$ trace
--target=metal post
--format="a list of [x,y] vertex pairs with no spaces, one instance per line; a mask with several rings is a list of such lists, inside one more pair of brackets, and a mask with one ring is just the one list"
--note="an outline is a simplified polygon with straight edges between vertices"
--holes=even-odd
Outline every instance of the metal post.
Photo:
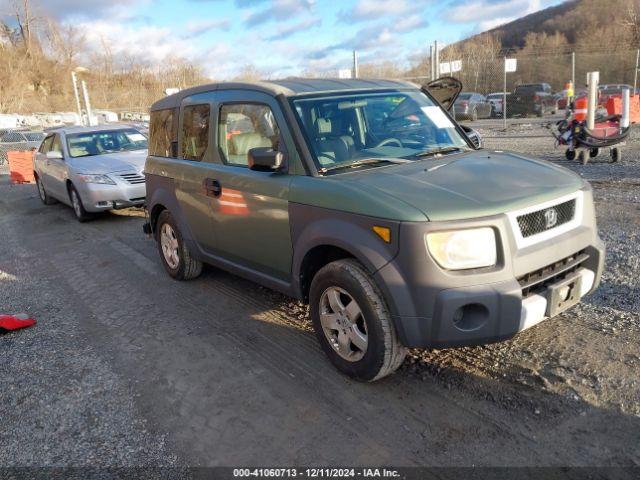
[[428,48],[430,48],[429,60],[430,68],[430,72],[429,77],[430,81],[432,81],[436,79],[434,73],[434,52],[433,45],[432,45]]
[[355,50],[353,50],[353,78],[358,78],[358,60],[357,51]]
[[88,92],[87,88],[86,83],[83,79],[81,83],[82,87],[83,95],[84,98],[87,115],[87,125],[89,126],[93,126],[92,115]]
[[84,125],[83,120],[80,99],[78,90],[78,86],[77,77],[76,73],[72,71],[71,74],[74,94],[77,110],[79,116],[79,120],[81,125]]
[[636,95],[637,84],[638,78],[638,70],[640,67],[639,63],[640,61],[640,48],[636,53],[636,59],[634,77],[634,89],[632,93],[633,97],[634,96]]
[[434,48],[435,62],[434,66],[435,70],[435,75],[434,79],[436,79],[440,77],[440,66],[439,55],[438,44],[437,39],[434,43]]
[[576,66],[576,56],[575,52],[572,52],[572,83],[574,88],[574,92],[575,92],[576,86],[576,80],[575,76]]
[[598,94],[599,72],[590,72],[587,74],[588,90],[588,98],[587,121],[587,129],[592,131],[595,127],[595,117],[597,106]]
[[630,126],[630,92],[628,88],[624,88],[622,91],[622,113],[620,123],[621,128],[626,128]]
[[507,63],[507,58],[505,55],[503,65],[504,82],[503,85],[503,124],[505,131],[507,127],[507,68],[506,61]]

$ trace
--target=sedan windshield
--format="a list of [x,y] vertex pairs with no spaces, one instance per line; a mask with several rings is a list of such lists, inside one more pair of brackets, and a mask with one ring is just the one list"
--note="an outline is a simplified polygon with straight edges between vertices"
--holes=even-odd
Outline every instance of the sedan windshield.
[[125,151],[142,150],[147,149],[147,138],[137,130],[133,129],[120,129],[116,130],[110,130],[76,133],[67,135],[67,143],[70,156],[74,158],[99,155]]
[[293,105],[307,139],[316,164],[321,172],[334,171],[351,166],[367,168],[467,150],[469,146],[442,108],[419,90],[401,91],[362,93],[346,95],[339,94],[293,99]]

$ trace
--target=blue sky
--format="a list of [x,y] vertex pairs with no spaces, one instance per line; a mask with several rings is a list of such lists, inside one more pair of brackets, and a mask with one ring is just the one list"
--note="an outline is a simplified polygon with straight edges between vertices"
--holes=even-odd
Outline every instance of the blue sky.
[[[266,76],[277,77],[302,74],[305,70],[326,71],[350,67],[351,51],[357,48],[362,62],[390,60],[405,64],[428,49],[428,45],[436,39],[445,44],[560,2],[554,0],[239,0],[30,0],[43,14],[53,16],[63,23],[74,23],[82,30],[90,47],[100,50],[106,42],[117,57],[145,58],[152,65],[170,55],[183,57],[199,62],[207,74],[216,79],[228,79],[247,65],[255,66]],[[12,0],[0,0],[0,13],[5,13]]]

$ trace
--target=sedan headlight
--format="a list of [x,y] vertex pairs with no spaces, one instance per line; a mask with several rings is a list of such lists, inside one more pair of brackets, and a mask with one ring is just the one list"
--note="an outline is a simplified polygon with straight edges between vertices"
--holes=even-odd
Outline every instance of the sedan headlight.
[[114,181],[106,175],[96,174],[79,174],[78,176],[83,182],[88,183],[102,184],[117,185]]
[[497,263],[497,250],[494,230],[488,227],[474,229],[447,231],[429,233],[425,235],[425,242],[430,253],[436,261],[442,268],[452,270],[459,270],[479,268],[492,266]]

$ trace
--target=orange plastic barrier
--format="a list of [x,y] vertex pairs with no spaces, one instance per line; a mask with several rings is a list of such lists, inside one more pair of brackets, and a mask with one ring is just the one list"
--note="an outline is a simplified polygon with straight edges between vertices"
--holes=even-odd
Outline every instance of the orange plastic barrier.
[[9,163],[10,177],[11,182],[15,184],[28,183],[35,183],[35,180],[33,170],[33,160],[34,152],[30,151],[9,151],[7,154]]
[[574,118],[579,121],[585,121],[587,118],[588,101],[587,97],[580,97],[574,100]]
[[[632,124],[640,123],[640,95],[630,96],[630,103],[629,107],[630,113],[630,120]],[[607,102],[606,107],[607,111],[609,115],[622,115],[622,97],[610,97]]]

